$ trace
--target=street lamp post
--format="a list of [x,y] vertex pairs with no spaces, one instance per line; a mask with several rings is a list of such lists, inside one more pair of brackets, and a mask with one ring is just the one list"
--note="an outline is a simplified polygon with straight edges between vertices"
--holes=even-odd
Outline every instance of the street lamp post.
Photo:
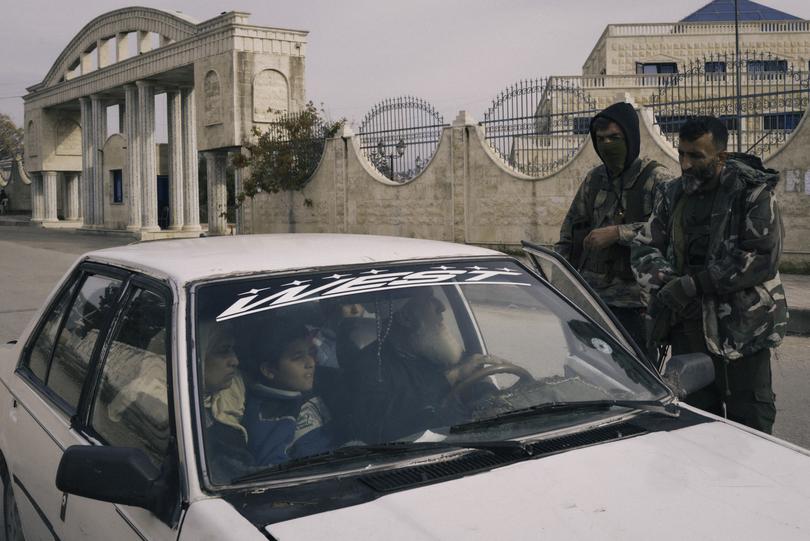
[[377,145],[377,150],[379,155],[385,158],[388,158],[390,166],[390,180],[394,180],[394,158],[400,158],[405,154],[406,144],[401,137],[400,140],[395,144],[394,152],[387,154],[385,148],[386,146],[383,140],[380,140]]

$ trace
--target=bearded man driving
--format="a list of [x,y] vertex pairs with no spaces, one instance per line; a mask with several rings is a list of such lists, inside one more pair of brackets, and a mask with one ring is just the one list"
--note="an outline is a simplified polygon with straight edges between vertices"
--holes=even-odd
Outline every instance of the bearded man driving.
[[466,356],[460,339],[445,323],[444,314],[446,307],[428,288],[415,290],[415,295],[387,321],[379,320],[378,339],[360,352],[356,358],[343,363],[351,408],[347,413],[348,431],[352,438],[370,444],[390,441],[416,433],[431,427],[455,424],[464,419],[459,403],[448,399],[454,384],[469,377],[487,362],[486,357],[478,354]]

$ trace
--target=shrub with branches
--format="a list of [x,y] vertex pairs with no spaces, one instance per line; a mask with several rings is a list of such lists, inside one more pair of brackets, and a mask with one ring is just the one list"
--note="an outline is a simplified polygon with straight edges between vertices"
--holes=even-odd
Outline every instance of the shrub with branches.
[[[326,139],[336,135],[346,121],[342,119],[334,122],[327,121],[323,110],[317,108],[310,101],[301,112],[286,114],[270,110],[278,115],[278,120],[272,123],[264,132],[257,127],[253,128],[254,141],[247,142],[243,146],[245,152],[234,157],[231,163],[238,168],[249,168],[250,173],[243,181],[241,193],[237,194],[237,204],[241,205],[247,196],[251,198],[260,192],[276,193],[286,191],[302,191],[320,161]],[[312,202],[305,198],[305,204],[311,206]]]

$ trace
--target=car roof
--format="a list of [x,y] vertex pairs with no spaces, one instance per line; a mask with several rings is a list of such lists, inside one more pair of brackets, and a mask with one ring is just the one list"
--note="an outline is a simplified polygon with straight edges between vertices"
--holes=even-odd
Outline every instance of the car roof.
[[143,242],[91,252],[85,255],[86,259],[118,265],[169,278],[180,284],[232,274],[239,275],[382,262],[469,257],[504,256],[499,252],[474,246],[438,241],[385,236],[330,234],[300,234],[241,235]]

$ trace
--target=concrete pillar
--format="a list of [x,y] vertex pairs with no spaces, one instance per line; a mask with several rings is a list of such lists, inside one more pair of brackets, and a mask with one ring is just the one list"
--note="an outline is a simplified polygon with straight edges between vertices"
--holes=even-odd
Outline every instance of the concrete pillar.
[[152,46],[151,33],[144,31],[137,31],[137,49],[139,54],[143,54],[152,50]]
[[91,52],[84,52],[80,54],[80,71],[82,75],[89,73],[93,70],[92,65],[92,57],[96,52],[94,48]]
[[199,212],[199,193],[198,156],[196,132],[196,114],[194,88],[188,87],[181,90],[182,112],[182,126],[181,130],[183,142],[182,147],[183,156],[184,200],[183,208],[184,214],[184,231],[200,231]]
[[208,230],[210,235],[221,235],[227,233],[227,219],[225,214],[227,209],[227,194],[226,175],[227,153],[222,151],[213,151],[211,152],[205,152],[207,177],[208,215]]
[[183,206],[184,202],[183,150],[182,117],[182,98],[179,90],[169,90],[167,94],[167,113],[169,174],[170,230],[179,230],[183,228],[184,222]]
[[42,218],[43,222],[58,222],[57,209],[57,172],[53,171],[44,171],[41,173],[42,181],[43,200],[44,212]]
[[93,213],[93,219],[92,223],[95,225],[102,225],[104,221],[104,193],[103,148],[106,141],[107,131],[107,115],[106,104],[99,95],[91,95],[92,127],[93,141],[94,165],[92,173],[93,197],[92,203]]
[[81,117],[82,159],[82,174],[80,183],[81,215],[85,226],[93,225],[93,185],[92,180],[95,161],[95,154],[93,144],[93,127],[91,105],[90,98],[84,97],[79,98]]
[[42,173],[31,173],[31,207],[32,211],[31,222],[40,223],[44,220],[44,199]]
[[116,50],[115,61],[119,62],[125,59],[129,56],[128,37],[128,33],[123,32],[116,34]]
[[130,84],[124,86],[125,100],[123,107],[124,115],[122,127],[127,144],[125,167],[123,173],[123,180],[126,200],[128,208],[128,230],[137,231],[141,229],[141,217],[142,213],[141,202],[142,191],[140,169],[141,150],[140,135],[138,128],[138,89],[136,85]]
[[80,203],[79,190],[79,174],[74,172],[65,173],[66,184],[65,182],[66,201],[65,208],[65,219],[69,221],[75,221],[79,219],[79,207]]
[[468,150],[469,142],[469,130],[476,130],[476,122],[470,114],[465,111],[460,111],[452,125],[451,139],[452,189],[453,227],[453,241],[459,243],[465,243],[467,239],[467,229],[468,189],[467,180],[469,176]]
[[113,48],[112,38],[108,38],[104,39],[100,39],[97,43],[98,55],[98,68],[100,69],[110,65],[116,61],[115,58],[116,52]]
[[[236,196],[242,191],[243,181],[243,176],[245,172],[243,168],[234,168],[234,192]],[[243,206],[239,205],[235,211],[235,219],[236,221],[235,226],[236,234],[243,234],[244,224],[243,226],[244,218]]]
[[138,130],[140,162],[141,204],[142,206],[141,221],[142,231],[159,231],[157,217],[157,185],[156,162],[155,129],[154,84],[149,81],[137,81],[138,99]]

